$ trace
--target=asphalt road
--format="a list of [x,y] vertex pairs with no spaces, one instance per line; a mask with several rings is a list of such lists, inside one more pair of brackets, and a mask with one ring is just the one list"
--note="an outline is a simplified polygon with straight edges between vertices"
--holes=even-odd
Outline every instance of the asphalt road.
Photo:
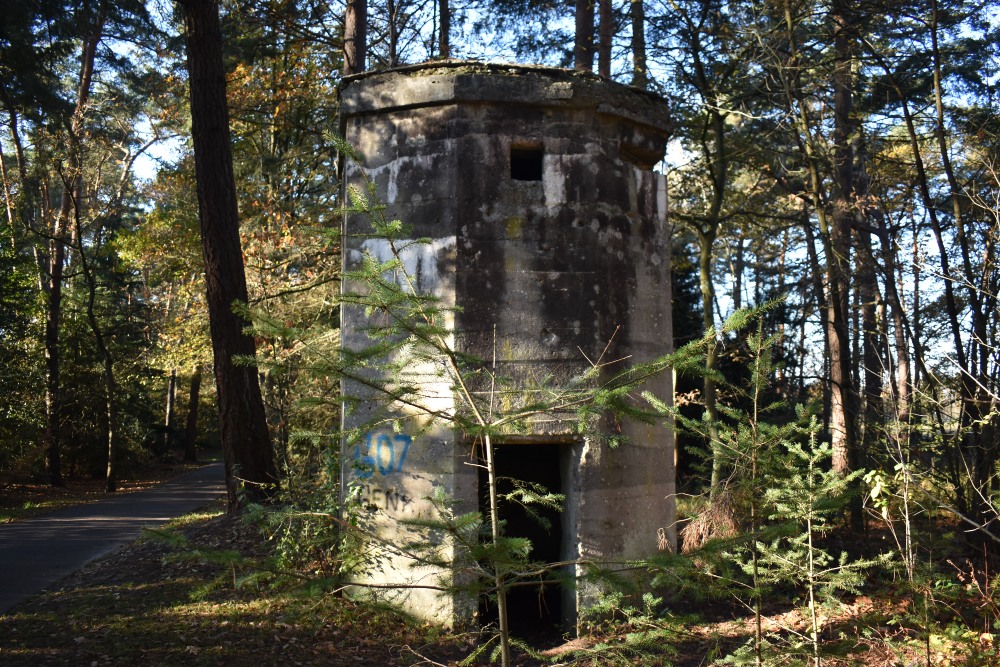
[[203,507],[224,494],[224,468],[221,462],[203,466],[156,487],[138,492],[111,496],[94,503],[65,508],[40,517],[0,526],[0,616],[18,603],[46,589],[91,561],[136,538],[143,527],[159,525],[169,520]]

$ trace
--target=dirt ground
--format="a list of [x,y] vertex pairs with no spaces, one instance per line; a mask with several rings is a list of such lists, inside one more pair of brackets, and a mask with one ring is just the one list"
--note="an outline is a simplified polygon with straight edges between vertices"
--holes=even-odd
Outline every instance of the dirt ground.
[[[148,536],[88,565],[50,591],[19,606],[0,619],[0,663],[6,667],[48,665],[264,665],[383,666],[490,664],[490,650],[470,660],[475,648],[489,641],[489,632],[453,633],[408,619],[391,610],[346,599],[330,583],[276,575],[268,555],[271,546],[256,527],[223,514],[221,506],[203,514],[188,517],[167,537]],[[825,665],[1000,665],[991,627],[1000,617],[988,577],[979,576],[974,565],[955,561],[951,598],[924,611],[924,622],[896,575],[866,583],[864,594],[845,599],[842,606],[821,610],[824,629]],[[675,665],[689,667],[715,664],[751,639],[755,628],[750,610],[731,600],[695,601],[673,599],[654,613],[594,626],[593,632],[581,638],[549,637],[544,652],[532,656],[519,650],[514,664],[526,667],[537,665]],[[791,594],[763,608],[762,631],[792,647],[808,635],[802,600]],[[775,664],[803,664],[802,641],[796,655],[776,653]]]

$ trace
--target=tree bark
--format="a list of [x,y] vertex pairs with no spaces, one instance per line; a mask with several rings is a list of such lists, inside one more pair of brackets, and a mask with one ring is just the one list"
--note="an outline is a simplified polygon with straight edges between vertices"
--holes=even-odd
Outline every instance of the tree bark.
[[98,286],[93,269],[86,257],[82,232],[80,228],[80,209],[77,205],[74,210],[76,249],[80,259],[80,268],[88,288],[88,297],[86,309],[87,320],[93,334],[96,346],[102,362],[106,396],[105,406],[107,449],[106,481],[105,492],[112,493],[117,490],[117,449],[118,431],[116,401],[118,390],[114,369],[114,360],[104,331],[99,324],[95,310]]
[[834,470],[844,475],[855,469],[855,443],[853,393],[851,370],[851,353],[848,320],[848,306],[850,286],[851,232],[853,217],[853,190],[854,186],[852,132],[852,55],[843,0],[835,0],[831,10],[834,29],[834,46],[835,58],[833,78],[834,94],[833,167],[833,186],[831,194],[830,255],[826,258],[829,295],[827,306],[828,311],[830,374],[832,396],[831,437]]
[[[885,296],[879,294],[878,275],[878,264],[872,241],[884,224],[881,210],[872,203],[871,182],[867,167],[869,161],[866,143],[859,142],[857,189],[859,202],[857,216],[860,223],[856,228],[857,252],[857,283],[863,305],[863,356],[864,392],[861,451],[866,456],[874,445],[876,429],[886,428],[886,436],[892,438],[897,431],[898,423],[892,419],[887,420],[886,407],[883,397],[884,390],[883,371],[887,371],[891,386],[893,360],[889,353],[888,314],[892,310],[894,318],[897,309],[893,304],[893,293],[895,289],[895,274],[888,271],[892,265],[886,267],[884,278]],[[903,339],[897,337],[895,342],[900,343]],[[901,397],[894,391],[894,397]]]
[[646,89],[649,83],[647,59],[646,54],[645,21],[644,0],[631,0],[630,8],[631,28],[631,48],[633,59],[633,72],[631,85]]
[[226,466],[229,512],[239,511],[245,503],[266,500],[276,490],[277,476],[256,369],[235,363],[237,357],[252,359],[256,355],[255,340],[243,330],[247,323],[233,311],[234,305],[247,302],[247,289],[239,229],[239,222],[233,168],[218,2],[214,0],[180,0],[185,16],[193,139],[203,253],[218,402],[220,431]]
[[197,462],[196,440],[198,431],[197,426],[199,410],[200,390],[202,375],[201,365],[196,363],[192,371],[185,434],[185,445],[184,462]]
[[441,58],[446,59],[451,58],[450,45],[450,30],[451,16],[449,0],[439,0],[440,21],[439,36],[439,54]]
[[172,455],[171,451],[174,443],[173,433],[174,429],[175,400],[176,392],[177,373],[176,369],[171,369],[168,381],[166,400],[165,417],[164,425],[165,429],[164,434],[164,453]]
[[598,72],[600,76],[607,78],[611,78],[611,63],[613,28],[613,12],[611,0],[598,0],[599,4],[599,32],[598,55]]
[[574,54],[574,68],[579,71],[592,72],[594,49],[593,39],[594,27],[594,0],[575,0],[575,31]]
[[886,366],[883,350],[883,326],[885,322],[885,305],[879,293],[870,235],[869,231],[859,229],[856,234],[857,248],[856,274],[858,295],[861,303],[861,375],[863,382],[861,431],[859,435],[859,454],[866,455],[876,443],[878,433],[886,424],[882,397],[883,393],[883,372]]
[[398,56],[399,32],[399,21],[400,3],[395,0],[386,0],[386,7],[388,15],[387,28],[387,61],[390,68],[397,67],[399,63]]
[[[714,375],[718,366],[718,346],[714,335],[707,343],[705,354],[705,367],[706,373],[703,380],[703,389],[708,445],[712,458],[710,495],[714,498],[722,489],[725,470],[725,455],[720,441],[717,387]],[[707,223],[704,228],[698,229],[699,243],[699,273],[703,312],[703,326],[706,333],[714,329],[714,310],[715,292],[711,268],[713,256],[713,248],[718,229],[718,224]]]
[[2,185],[9,229],[12,252],[17,250],[18,245],[17,236],[15,230],[15,216],[14,211],[15,207],[6,166],[6,162],[2,147],[0,143],[0,180],[2,180]]
[[367,50],[367,0],[347,0],[344,22],[344,38],[343,42],[344,54],[343,75],[346,76],[364,71],[366,66]]
[[59,212],[53,221],[49,244],[47,297],[45,331],[46,384],[45,466],[50,485],[63,486],[60,458],[62,401],[60,381],[61,358],[59,350],[63,278],[66,246],[74,203],[78,199],[81,184],[79,146],[85,111],[89,100],[97,49],[101,39],[104,21],[103,4],[98,9],[93,31],[82,46],[76,104],[70,125],[70,138],[69,173],[65,174]]

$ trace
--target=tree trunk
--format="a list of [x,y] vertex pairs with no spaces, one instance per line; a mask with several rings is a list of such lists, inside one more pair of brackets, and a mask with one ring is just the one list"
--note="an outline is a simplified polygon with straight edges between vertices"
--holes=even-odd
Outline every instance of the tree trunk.
[[574,54],[574,68],[579,71],[593,72],[593,56],[594,10],[594,0],[575,0],[575,31]]
[[646,54],[645,23],[644,0],[631,0],[630,8],[631,28],[631,48],[633,59],[633,72],[631,85],[646,89],[649,83],[648,70]]
[[893,326],[893,335],[896,351],[896,364],[894,376],[893,393],[895,397],[895,409],[893,434],[899,446],[905,452],[910,452],[910,420],[912,396],[912,378],[909,349],[906,334],[906,316],[899,293],[896,272],[895,250],[885,224],[884,216],[878,215],[878,235],[885,276],[886,294],[889,311]]
[[2,186],[4,197],[12,251],[16,252],[18,245],[17,236],[15,232],[15,207],[6,165],[5,157],[2,148],[2,143],[0,143],[0,180],[2,180]]
[[598,56],[598,72],[600,76],[607,78],[611,78],[611,63],[613,28],[613,12],[611,0],[598,0],[599,4],[599,33]]
[[[782,240],[777,265],[777,293],[780,297],[786,294],[786,267],[789,244],[789,229],[785,228],[782,233]],[[778,307],[777,328],[775,346],[779,358],[784,358],[787,342],[786,328],[788,324],[788,309],[786,303],[781,303]],[[785,364],[777,364],[775,371],[775,390],[781,400],[785,400],[791,394]]]
[[[718,367],[718,348],[714,335],[708,342],[705,354],[705,367],[706,373],[703,380],[703,396],[708,433],[708,444],[712,459],[710,496],[715,497],[722,488],[722,479],[726,468],[720,440],[718,402],[716,381],[713,375]],[[718,225],[709,225],[708,233],[699,232],[700,247],[699,258],[699,271],[703,313],[703,325],[706,333],[714,328],[714,309],[715,293],[711,270],[713,247]]]
[[242,253],[232,158],[218,3],[214,0],[181,0],[185,15],[193,138],[202,242],[222,444],[225,457],[229,512],[239,511],[247,501],[261,501],[270,497],[277,487],[277,476],[256,369],[235,363],[237,357],[252,359],[256,353],[254,338],[244,332],[246,322],[233,311],[234,305],[247,302],[247,288]]
[[365,71],[367,52],[367,0],[347,0],[344,22],[344,38],[343,42],[344,56],[343,75],[345,76]]
[[[869,161],[865,144],[859,142],[858,160],[859,170],[856,178],[859,204],[857,215],[860,224],[856,228],[857,286],[862,303],[862,337],[864,390],[861,448],[862,455],[868,455],[875,443],[875,430],[886,428],[886,436],[891,436],[894,430],[890,419],[887,423],[883,394],[884,390],[883,371],[888,370],[891,378],[892,366],[888,352],[888,329],[886,300],[879,293],[877,278],[877,264],[872,242],[873,230],[877,232],[883,222],[880,209],[872,204],[870,180],[866,166]],[[887,275],[884,279],[887,294],[895,288],[888,284],[895,280],[895,274]]]
[[172,456],[172,448],[174,444],[174,440],[173,436],[177,374],[176,369],[171,369],[168,381],[166,400],[165,419],[164,425],[165,427],[163,443],[164,445],[164,453]]
[[202,370],[200,364],[195,364],[192,372],[188,405],[188,409],[185,434],[185,445],[184,462],[197,462],[196,440],[198,431],[197,427],[199,408],[200,391]]
[[879,318],[879,311],[885,313],[884,302],[879,294],[870,235],[868,231],[859,229],[856,234],[857,248],[857,263],[856,280],[858,296],[861,303],[861,325],[860,329],[861,371],[863,392],[861,430],[859,437],[861,455],[865,456],[876,443],[878,433],[886,424],[882,397],[883,391],[882,379],[886,364],[882,351],[882,324],[885,317]]
[[107,424],[107,459],[105,492],[112,493],[117,490],[117,469],[118,431],[116,401],[118,389],[114,371],[113,355],[107,345],[106,337],[97,320],[95,306],[97,287],[96,282],[83,254],[83,244],[81,240],[78,248],[81,254],[81,264],[88,286],[87,317],[101,358],[105,384],[106,400],[105,404]]
[[48,276],[45,333],[46,389],[45,467],[50,484],[54,486],[62,486],[60,451],[61,443],[61,411],[62,400],[60,382],[61,361],[59,348],[60,338],[62,292],[66,239],[75,200],[78,200],[80,182],[79,165],[79,144],[85,110],[89,99],[97,48],[102,36],[103,22],[103,4],[99,9],[93,31],[82,47],[79,78],[76,104],[70,125],[70,153],[68,161],[70,172],[66,176],[58,214],[53,223],[49,244]]
[[450,45],[450,29],[451,17],[449,0],[439,0],[440,21],[439,36],[439,54],[441,58],[446,59],[451,58]]
[[826,258],[829,295],[828,306],[830,335],[828,352],[831,363],[830,377],[832,394],[831,437],[834,470],[845,475],[855,468],[854,410],[848,313],[850,283],[851,233],[853,218],[852,200],[854,187],[852,134],[852,57],[843,0],[835,0],[830,14],[835,29],[834,40],[835,59],[833,80],[834,92],[834,127],[833,131],[834,175],[831,196],[830,255]]
[[395,0],[386,0],[386,7],[388,15],[387,29],[388,35],[387,39],[388,45],[388,65],[391,69],[398,65],[398,52],[399,32],[398,27],[400,3]]
[[49,483],[53,486],[62,486],[60,450],[61,436],[61,407],[59,331],[61,310],[63,266],[65,250],[61,238],[65,233],[58,225],[49,246],[48,276],[45,333],[46,387],[45,404],[46,408],[45,447],[45,468]]
[[[101,327],[97,317],[96,308],[98,286],[94,271],[87,258],[80,219],[81,215],[81,198],[75,197],[73,203],[72,213],[75,247],[79,258],[80,270],[88,289],[88,296],[86,306],[86,315],[102,365],[106,395],[105,408],[107,448],[106,483],[104,492],[111,493],[117,491],[117,464],[116,460],[118,432],[116,401],[118,389],[114,371],[114,360],[104,331]],[[82,177],[77,179],[77,192],[82,191]]]

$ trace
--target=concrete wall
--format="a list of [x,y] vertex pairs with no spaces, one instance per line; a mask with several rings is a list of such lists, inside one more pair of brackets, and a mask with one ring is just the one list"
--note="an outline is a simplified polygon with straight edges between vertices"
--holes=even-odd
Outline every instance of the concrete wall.
[[[526,388],[542,381],[564,384],[598,360],[647,361],[672,350],[669,242],[664,220],[666,197],[662,178],[650,171],[662,156],[670,129],[666,103],[652,95],[593,77],[556,69],[445,63],[347,77],[341,93],[342,131],[387,207],[387,215],[412,225],[414,238],[432,239],[404,259],[421,290],[457,306],[454,344],[459,351],[485,359],[497,354],[500,372]],[[608,435],[625,435],[631,442],[612,451],[601,437],[577,437],[566,419],[535,420],[510,441],[559,440],[571,447],[563,486],[569,500],[562,521],[566,556],[600,560],[638,557],[655,552],[663,534],[673,541],[674,503],[673,434],[665,427],[620,423],[608,416],[598,427]],[[477,502],[477,472],[467,464],[471,450],[456,434],[433,428],[416,436],[390,431],[366,435],[359,449],[347,445],[344,455],[381,456],[372,474],[361,481],[345,466],[345,482],[355,482],[377,510],[370,518],[387,539],[398,540],[394,518],[433,514],[426,497],[438,486],[474,510]],[[471,610],[468,601],[408,590],[401,598],[408,609],[441,620],[459,620]],[[355,215],[345,219],[345,269],[352,269],[365,251],[385,254],[380,241],[364,237],[366,223]],[[441,572],[412,571],[398,558],[371,575],[374,581],[423,582]],[[345,346],[363,346],[364,313],[345,309],[342,334]],[[432,368],[412,368],[436,389],[442,409],[454,409],[448,390]],[[665,400],[671,397],[670,374],[662,374],[646,387]],[[408,447],[404,466],[390,464],[388,441],[397,442]],[[358,182],[359,165],[345,166],[345,182]],[[527,171],[511,175],[511,161],[528,163]],[[580,591],[573,603],[586,603],[587,591]],[[346,421],[361,424],[364,409]],[[539,174],[531,174],[535,159],[540,160]],[[608,374],[625,369],[623,365],[611,365]]]

